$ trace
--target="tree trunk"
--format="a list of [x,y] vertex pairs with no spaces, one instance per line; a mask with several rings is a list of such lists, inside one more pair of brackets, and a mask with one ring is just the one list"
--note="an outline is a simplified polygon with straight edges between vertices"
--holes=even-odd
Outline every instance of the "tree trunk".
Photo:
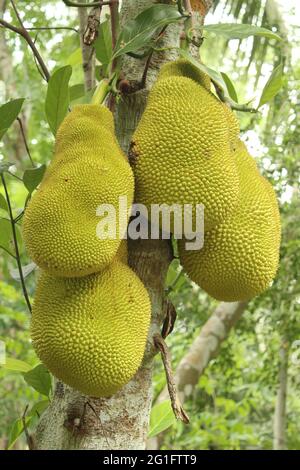
[[80,42],[82,54],[82,61],[84,76],[84,84],[86,92],[94,88],[95,80],[95,63],[94,52],[93,47],[85,43],[83,39],[86,31],[88,20],[88,8],[78,8],[78,12],[80,36]]
[[[146,444],[152,397],[152,371],[153,359],[156,352],[153,343],[153,335],[159,332],[165,315],[164,308],[164,283],[167,270],[172,257],[171,244],[166,240],[138,240],[129,242],[129,264],[139,276],[148,290],[152,304],[152,320],[143,364],[133,379],[115,395],[107,399],[91,399],[58,382],[51,404],[42,417],[37,430],[35,440],[37,449],[99,449],[112,450],[125,449],[129,450],[145,448]],[[120,144],[126,153],[128,150],[131,137],[144,109],[148,91],[156,77],[162,62],[175,58],[177,54],[174,49],[153,54],[148,74],[146,89],[122,97],[116,109],[116,131]],[[134,17],[141,11],[155,3],[153,0],[122,0],[121,21],[123,22]],[[124,79],[134,82],[141,79],[146,60],[138,60],[126,56],[123,62]],[[177,24],[169,26],[161,41],[161,46],[179,46],[179,40],[181,25]],[[213,2],[202,2],[206,7]]]
[[274,415],[274,420],[273,431],[274,435],[273,444],[273,450],[285,450],[286,446],[285,434],[286,420],[286,399],[287,395],[288,375],[288,367],[289,351],[288,342],[285,340],[283,340],[279,351],[280,365],[279,363],[278,386],[275,408]]
[[[195,339],[186,355],[183,357],[178,366],[175,375],[175,380],[182,404],[192,394],[201,376],[211,360],[217,355],[222,343],[227,337],[230,331],[236,324],[242,315],[247,305],[247,302],[236,302],[228,303],[222,302],[217,307],[200,331],[199,335]],[[163,435],[160,435],[155,438],[150,440],[148,444],[148,449],[158,449],[163,441]],[[168,392],[166,387],[157,398],[156,403],[162,402],[168,399]]]

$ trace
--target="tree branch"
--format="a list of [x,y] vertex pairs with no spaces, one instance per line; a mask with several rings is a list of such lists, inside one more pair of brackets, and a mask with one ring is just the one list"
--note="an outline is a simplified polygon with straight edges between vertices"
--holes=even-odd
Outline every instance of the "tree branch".
[[[216,356],[222,343],[227,337],[230,331],[235,325],[240,318],[247,305],[247,302],[236,302],[228,303],[222,302],[217,307],[213,314],[209,318],[200,331],[199,335],[195,339],[186,355],[182,359],[179,364],[176,371],[175,376],[176,383],[180,394],[181,400],[184,401],[190,394],[212,358]],[[160,396],[159,401],[163,400],[161,395],[167,396],[165,389]]]
[[63,0],[63,2],[66,6],[73,7],[84,8],[95,7],[99,7],[107,5],[109,5],[114,2],[110,1],[97,1],[89,3],[77,2],[67,0]]
[[78,32],[80,31],[75,28],[64,26],[51,26],[49,27],[26,27],[27,31],[36,31],[53,30],[68,30],[73,31],[76,33],[80,33]]
[[179,399],[172,370],[170,353],[168,348],[163,338],[159,335],[154,335],[154,343],[157,348],[160,352],[162,357],[163,363],[165,370],[167,382],[167,386],[171,402],[172,409],[176,419],[179,419],[186,424],[190,423],[189,422],[189,418],[182,406]]
[[5,28],[10,30],[23,37],[24,38],[31,49],[33,53],[43,72],[44,77],[47,82],[50,78],[50,74],[43,60],[32,39],[30,35],[27,30],[23,27],[17,27],[9,23],[2,19],[0,19],[0,25],[1,25]]
[[19,124],[21,133],[28,156],[33,167],[35,167],[35,165],[33,161],[29,147],[27,141],[23,125],[22,120],[18,117],[17,116],[17,120]]

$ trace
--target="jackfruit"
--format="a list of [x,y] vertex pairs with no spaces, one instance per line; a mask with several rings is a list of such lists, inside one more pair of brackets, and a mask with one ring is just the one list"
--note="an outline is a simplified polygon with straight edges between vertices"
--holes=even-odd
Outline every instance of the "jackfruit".
[[204,72],[200,70],[187,60],[183,59],[177,59],[176,61],[168,62],[162,67],[158,77],[158,80],[164,79],[173,76],[187,77],[193,80],[197,83],[201,85],[209,91],[211,88],[211,81],[209,76]]
[[[133,173],[115,138],[113,118],[109,110],[102,106],[94,105],[78,105],[70,112],[61,125],[57,134],[54,157],[46,172],[42,182],[26,209],[23,225],[24,241],[30,256],[36,264],[44,270],[58,276],[71,277],[84,276],[100,270],[111,262],[117,252],[128,221],[128,216],[122,229],[119,224],[119,196],[127,196],[127,209],[133,203],[134,183]],[[106,238],[98,238],[96,231],[101,218],[95,211],[101,204],[109,204],[116,213],[116,236],[113,240],[114,234],[108,234]],[[105,219],[107,214],[103,212]]]
[[240,197],[237,209],[227,220],[204,235],[204,247],[197,251],[185,250],[185,239],[179,241],[179,253],[181,262],[189,277],[210,295],[218,300],[227,301],[240,301],[247,300],[263,292],[269,286],[277,271],[279,255],[280,235],[280,218],[275,193],[272,187],[259,173],[255,161],[249,154],[243,142],[237,142],[235,154],[240,180]]
[[140,280],[129,267],[118,261],[114,261],[111,265],[99,273],[80,278],[58,278],[43,272],[38,282],[37,290],[33,306],[31,326],[31,335],[35,351],[42,362],[60,380],[84,394],[95,397],[105,397],[113,395],[133,377],[142,362],[150,320],[150,303],[148,293]]
[[234,150],[234,145],[238,142],[238,138],[240,131],[239,121],[238,120],[236,116],[230,108],[226,103],[222,103],[223,109],[226,117],[228,128],[229,133],[229,137],[232,149]]
[[[237,204],[239,187],[236,165],[232,155],[229,138],[227,120],[221,103],[213,94],[190,78],[181,76],[169,76],[164,70],[173,70],[172,65],[165,65],[162,70],[161,75],[151,91],[145,111],[133,137],[130,153],[130,161],[135,175],[136,189],[136,202],[146,205],[151,219],[150,208],[151,204],[166,204],[170,207],[174,204],[191,204],[193,208],[193,221],[195,221],[195,204],[203,204],[205,209],[205,230],[209,230],[227,218]],[[172,220],[171,232],[174,232],[174,224]]]

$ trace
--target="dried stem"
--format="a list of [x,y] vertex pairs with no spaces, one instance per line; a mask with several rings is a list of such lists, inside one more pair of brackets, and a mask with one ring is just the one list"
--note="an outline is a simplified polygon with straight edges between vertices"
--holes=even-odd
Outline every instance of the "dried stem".
[[168,348],[164,340],[161,335],[154,335],[154,344],[159,350],[161,354],[165,370],[167,382],[167,385],[171,402],[171,404],[175,417],[180,420],[187,424],[189,423],[189,418],[182,406],[179,399],[172,370],[170,353]]
[[14,245],[17,264],[23,293],[30,314],[32,310],[31,305],[27,291],[24,277],[20,258],[20,254],[18,245],[16,229],[11,205],[7,187],[3,172],[2,172],[1,178],[5,193],[6,200],[8,208],[8,211],[10,219]]

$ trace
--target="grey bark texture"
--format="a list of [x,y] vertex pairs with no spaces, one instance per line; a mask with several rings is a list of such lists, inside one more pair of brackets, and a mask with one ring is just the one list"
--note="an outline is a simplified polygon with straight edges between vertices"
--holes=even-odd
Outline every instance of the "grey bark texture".
[[273,450],[286,450],[286,401],[287,397],[288,377],[289,346],[287,341],[283,339],[280,347],[279,354],[280,363],[279,361],[278,387],[275,406],[273,429]]
[[83,38],[87,27],[88,19],[88,15],[87,8],[78,8],[78,12],[80,35],[80,40],[82,55],[82,60],[84,75],[84,81],[85,91],[89,91],[94,87],[95,83],[95,59],[94,54],[93,47],[84,43]]

